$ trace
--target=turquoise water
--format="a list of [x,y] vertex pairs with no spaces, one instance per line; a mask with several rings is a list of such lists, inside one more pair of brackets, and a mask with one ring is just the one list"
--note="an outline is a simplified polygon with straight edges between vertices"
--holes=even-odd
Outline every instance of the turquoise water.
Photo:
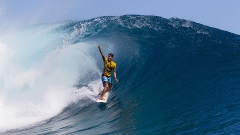
[[[109,16],[82,21],[74,21],[33,26],[0,38],[0,55],[6,59],[0,59],[4,63],[0,69],[1,78],[0,103],[0,120],[5,124],[0,124],[0,133],[13,134],[165,134],[238,134],[240,125],[239,114],[240,107],[239,92],[240,85],[239,54],[240,36],[193,22],[176,18],[165,19],[155,16],[126,15],[121,17]],[[120,82],[118,84],[114,83],[114,87],[106,104],[99,104],[94,101],[94,97],[102,88],[100,77],[103,66],[101,57],[97,48],[97,44],[101,44],[104,54],[114,53],[114,60],[117,64],[117,75]]]

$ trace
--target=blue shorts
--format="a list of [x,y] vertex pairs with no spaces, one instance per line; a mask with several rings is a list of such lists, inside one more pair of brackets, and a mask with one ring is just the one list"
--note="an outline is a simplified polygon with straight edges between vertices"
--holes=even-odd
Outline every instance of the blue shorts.
[[104,88],[107,83],[109,83],[107,84],[111,87],[112,86],[111,77],[102,76],[102,80],[103,86]]

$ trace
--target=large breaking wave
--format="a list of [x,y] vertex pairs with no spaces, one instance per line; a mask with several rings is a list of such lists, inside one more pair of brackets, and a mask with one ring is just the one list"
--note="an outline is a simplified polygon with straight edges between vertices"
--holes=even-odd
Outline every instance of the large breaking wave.
[[[0,129],[1,133],[21,134],[25,133],[30,134],[118,134],[132,133],[137,134],[194,134],[234,133],[238,132],[239,122],[238,116],[239,112],[239,70],[239,54],[240,36],[192,22],[176,18],[166,19],[155,16],[124,15],[119,17],[109,16],[96,18],[84,21],[72,21],[57,23],[37,25],[12,33],[0,38],[0,87]],[[114,60],[117,64],[117,75],[119,79],[119,84],[115,84],[107,104],[101,104],[95,103],[94,98],[102,88],[100,77],[103,66],[97,47],[100,43],[105,54],[111,52],[115,55]]]

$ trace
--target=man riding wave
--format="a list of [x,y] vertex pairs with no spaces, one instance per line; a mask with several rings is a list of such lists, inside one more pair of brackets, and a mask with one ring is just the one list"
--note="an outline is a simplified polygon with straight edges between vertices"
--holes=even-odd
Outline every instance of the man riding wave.
[[105,57],[101,49],[100,45],[98,45],[98,48],[101,55],[104,63],[104,67],[102,75],[103,88],[104,87],[102,92],[100,94],[100,100],[106,100],[102,97],[104,97],[105,93],[111,90],[112,88],[111,74],[113,70],[113,75],[116,82],[117,84],[118,82],[118,80],[116,76],[116,63],[112,61],[114,55],[111,53],[108,54],[108,58]]

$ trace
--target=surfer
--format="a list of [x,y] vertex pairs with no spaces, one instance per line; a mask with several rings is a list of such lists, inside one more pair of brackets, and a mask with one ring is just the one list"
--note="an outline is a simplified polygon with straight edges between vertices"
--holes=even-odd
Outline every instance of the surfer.
[[118,80],[116,76],[116,63],[112,61],[114,55],[111,53],[108,54],[108,58],[105,57],[101,49],[100,45],[97,46],[102,57],[104,63],[104,67],[102,75],[103,88],[104,87],[102,92],[98,94],[100,94],[100,100],[106,100],[102,97],[104,97],[105,93],[111,90],[112,88],[111,75],[112,69],[113,71],[114,78],[117,84],[118,82]]

